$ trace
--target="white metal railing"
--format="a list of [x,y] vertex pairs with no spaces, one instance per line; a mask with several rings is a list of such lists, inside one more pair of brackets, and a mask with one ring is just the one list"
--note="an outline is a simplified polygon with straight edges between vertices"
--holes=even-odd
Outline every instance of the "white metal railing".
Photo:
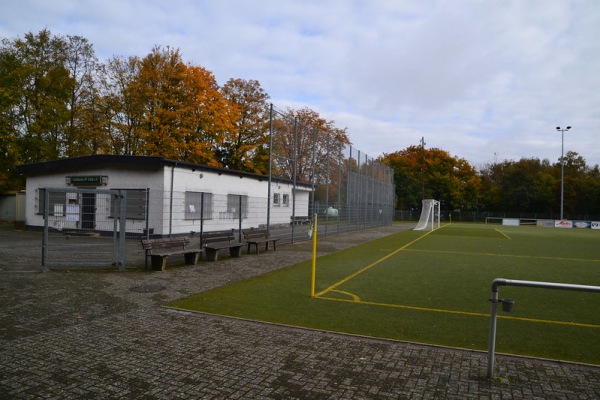
[[488,364],[487,377],[492,378],[493,374],[495,359],[496,324],[497,316],[497,307],[498,303],[502,303],[504,311],[511,312],[514,300],[504,299],[498,300],[498,291],[499,286],[515,286],[539,288],[592,292],[600,293],[600,286],[594,286],[558,283],[517,280],[513,280],[501,278],[497,278],[492,281],[492,298],[490,299],[491,305],[490,331],[488,353]]

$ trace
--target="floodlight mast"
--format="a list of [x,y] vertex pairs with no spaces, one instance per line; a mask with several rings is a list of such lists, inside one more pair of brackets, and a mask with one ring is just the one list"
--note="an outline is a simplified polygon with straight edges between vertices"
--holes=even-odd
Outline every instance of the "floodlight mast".
[[568,126],[564,129],[563,129],[559,126],[555,128],[557,131],[561,131],[561,192],[560,215],[560,220],[562,221],[563,219],[564,199],[564,132],[570,130],[572,126]]

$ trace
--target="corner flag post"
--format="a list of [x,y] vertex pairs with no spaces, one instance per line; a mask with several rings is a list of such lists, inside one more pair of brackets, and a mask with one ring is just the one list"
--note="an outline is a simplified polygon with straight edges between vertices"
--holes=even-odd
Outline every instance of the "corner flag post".
[[316,261],[317,239],[317,215],[315,212],[313,222],[311,225],[311,229],[308,234],[312,236],[312,264],[311,285],[311,298],[314,298],[315,294],[316,274]]

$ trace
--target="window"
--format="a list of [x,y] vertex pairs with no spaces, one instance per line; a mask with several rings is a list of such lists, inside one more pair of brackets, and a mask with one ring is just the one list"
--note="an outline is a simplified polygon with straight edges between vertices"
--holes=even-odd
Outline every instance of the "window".
[[[240,212],[242,219],[247,217],[247,209],[248,203],[247,201],[248,197],[244,195],[227,195],[227,212],[229,218],[239,218]],[[241,205],[241,210],[239,209]]]
[[[54,216],[59,217],[64,216],[66,199],[64,192],[49,192],[49,203],[48,212],[50,216]],[[45,210],[45,201],[46,189],[42,188],[38,188],[38,208],[37,215],[43,215]]]
[[289,194],[284,194],[283,197],[283,206],[285,207],[289,207],[290,203],[289,205],[289,196],[290,198]]
[[[146,205],[147,189],[114,189],[117,190],[121,190],[126,192],[126,219],[145,220],[146,216],[146,211],[147,203]],[[112,203],[110,209],[110,217],[114,218],[120,214],[120,208],[119,210],[120,201],[113,196],[111,199]]]
[[184,219],[189,220],[212,219],[212,193],[194,192],[185,192],[185,214]]
[[275,193],[273,196],[273,205],[276,206],[280,206],[280,197],[281,197],[279,193]]

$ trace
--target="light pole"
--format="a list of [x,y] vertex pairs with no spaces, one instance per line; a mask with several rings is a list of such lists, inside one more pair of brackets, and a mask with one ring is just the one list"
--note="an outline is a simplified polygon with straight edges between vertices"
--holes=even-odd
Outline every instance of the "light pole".
[[564,129],[561,129],[561,127],[556,127],[556,131],[561,131],[561,194],[560,215],[560,219],[562,222],[563,218],[564,196],[564,132],[570,130],[572,126],[568,126]]

